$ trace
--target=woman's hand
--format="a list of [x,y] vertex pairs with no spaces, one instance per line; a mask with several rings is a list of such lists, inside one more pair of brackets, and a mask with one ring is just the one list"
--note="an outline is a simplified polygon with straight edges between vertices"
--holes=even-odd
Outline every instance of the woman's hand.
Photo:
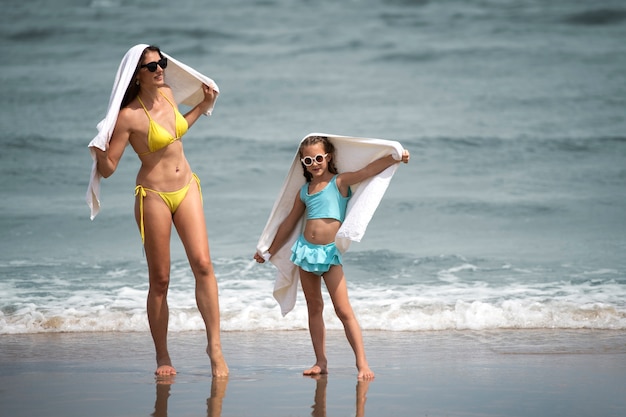
[[202,89],[204,96],[202,101],[200,102],[193,108],[184,115],[189,127],[190,127],[197,121],[200,116],[204,114],[211,115],[211,113],[218,95],[218,92],[214,88],[207,85],[203,83]]
[[203,104],[207,105],[208,108],[212,107],[216,99],[218,94],[216,90],[210,86],[209,86],[205,84],[203,87],[204,97]]

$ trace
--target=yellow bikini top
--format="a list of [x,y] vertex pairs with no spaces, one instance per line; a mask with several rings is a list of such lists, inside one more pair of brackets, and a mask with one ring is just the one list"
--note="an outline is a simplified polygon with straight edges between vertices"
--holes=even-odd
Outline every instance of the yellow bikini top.
[[188,124],[185,118],[165,95],[159,91],[159,92],[170,104],[174,110],[175,118],[175,137],[173,137],[171,133],[152,119],[147,109],[138,95],[137,98],[144,110],[150,121],[148,136],[148,145],[149,151],[138,155],[145,155],[149,153],[155,152],[169,145],[175,141],[181,139],[188,129]]

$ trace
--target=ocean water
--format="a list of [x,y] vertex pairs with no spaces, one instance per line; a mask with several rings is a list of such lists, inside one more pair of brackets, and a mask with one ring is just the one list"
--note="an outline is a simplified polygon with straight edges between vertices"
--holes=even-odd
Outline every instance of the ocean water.
[[[251,261],[257,240],[301,138],[312,131],[398,140],[412,153],[411,163],[400,167],[362,242],[354,243],[344,259],[351,300],[364,329],[398,331],[469,329],[626,329],[626,6],[619,0],[584,2],[572,0],[376,0],[328,1],[281,0],[159,1],[87,0],[29,1],[7,0],[0,18],[1,86],[0,115],[0,333],[146,331],[147,270],[132,210],[137,159],[129,149],[115,174],[102,184],[102,212],[92,222],[84,200],[91,164],[87,146],[106,110],[115,71],[124,53],[135,43],[151,43],[216,80],[222,91],[212,118],[200,120],[184,138],[186,154],[202,181],[211,247],[217,274],[224,331],[289,330],[306,328],[306,306],[300,294],[295,310],[283,318],[271,294],[275,269]],[[202,330],[193,295],[194,281],[178,238],[173,234],[170,331]],[[342,328],[330,307],[326,311],[329,329]]]

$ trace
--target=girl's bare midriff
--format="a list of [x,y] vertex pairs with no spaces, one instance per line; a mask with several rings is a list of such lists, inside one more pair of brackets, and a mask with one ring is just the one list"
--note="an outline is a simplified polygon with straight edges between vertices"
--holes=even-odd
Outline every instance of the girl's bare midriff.
[[335,237],[342,223],[337,220],[329,218],[322,218],[320,219],[311,219],[306,221],[304,232],[304,237],[309,243],[320,245],[325,245],[335,241]]

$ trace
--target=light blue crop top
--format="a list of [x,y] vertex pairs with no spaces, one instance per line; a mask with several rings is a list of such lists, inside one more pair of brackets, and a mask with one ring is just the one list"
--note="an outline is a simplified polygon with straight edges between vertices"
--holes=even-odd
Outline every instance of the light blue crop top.
[[330,218],[343,222],[345,218],[347,204],[352,194],[350,188],[346,198],[340,192],[336,184],[336,174],[324,189],[314,194],[308,194],[308,190],[309,182],[303,185],[300,192],[300,197],[307,208],[307,219]]

